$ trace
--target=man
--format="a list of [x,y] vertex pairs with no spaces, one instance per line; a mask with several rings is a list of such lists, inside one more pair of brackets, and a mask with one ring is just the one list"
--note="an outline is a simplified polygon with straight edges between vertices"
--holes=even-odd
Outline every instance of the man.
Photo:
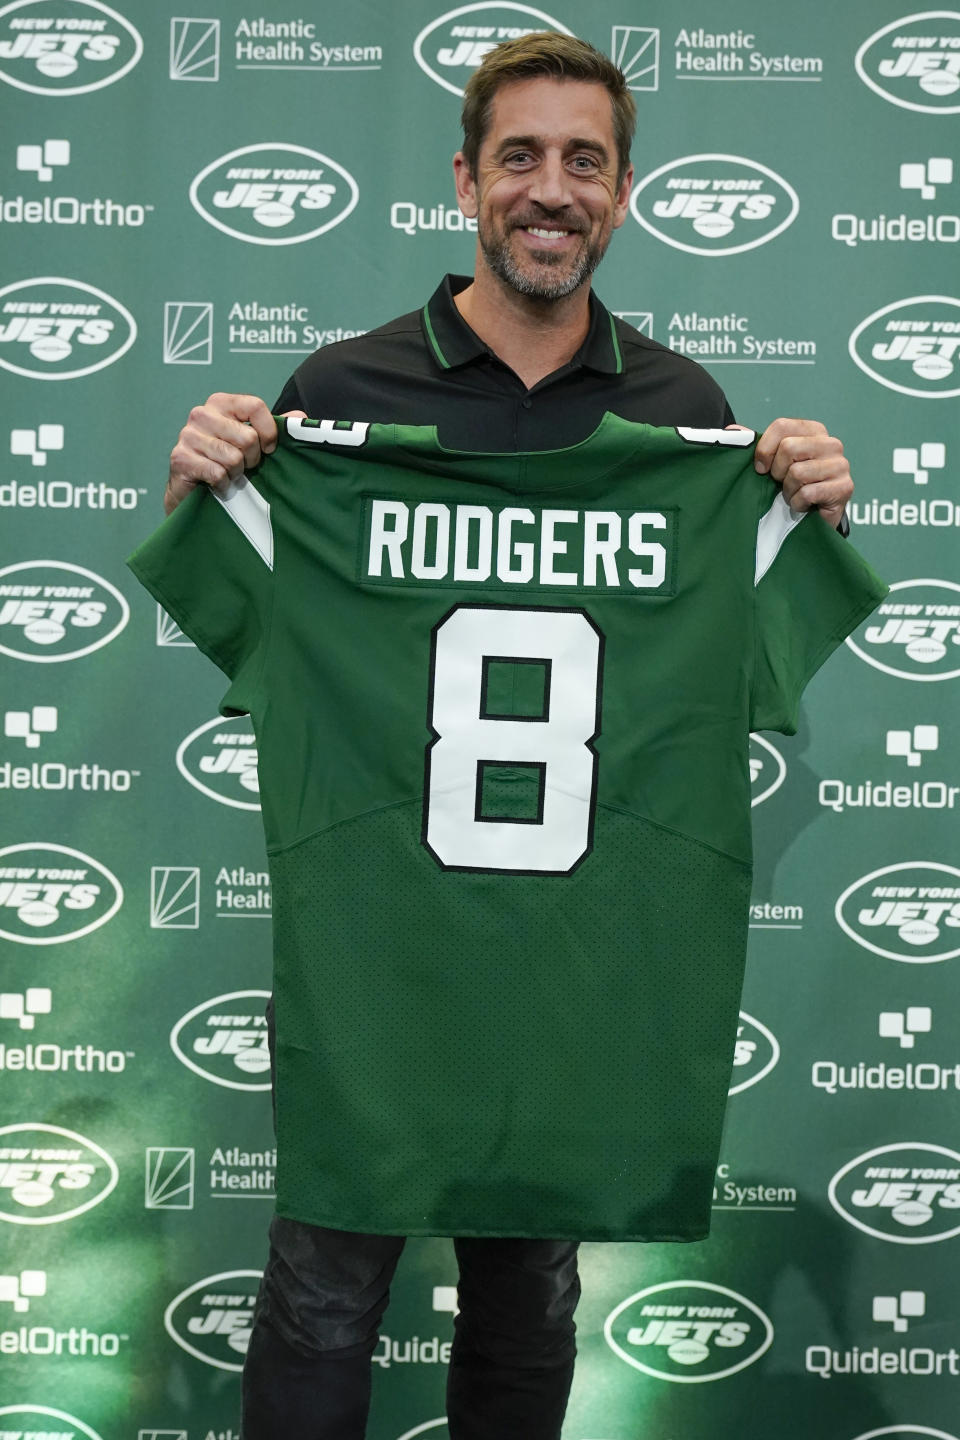
[[[650,424],[716,428],[733,421],[722,392],[702,370],[614,319],[592,295],[590,276],[627,212],[633,172],[628,160],[635,108],[622,76],[605,56],[569,37],[545,33],[505,44],[489,54],[468,85],[464,109],[464,145],[453,161],[459,207],[479,224],[473,282],[447,278],[422,311],[310,357],[287,384],[275,408],[291,414],[438,426],[440,441],[452,449],[489,451],[540,450],[577,445],[596,429],[605,411]],[[321,1440],[361,1440],[369,1401],[370,1358],[403,1238],[340,1231],[277,1218],[244,1378],[244,1440],[284,1435]],[[574,1366],[573,1313],[579,1293],[575,1241],[506,1239],[457,1239],[461,1305],[449,1374],[448,1415],[452,1440],[558,1440]],[[198,484],[221,485],[255,466],[276,447],[277,428],[261,399],[218,393],[192,412],[173,452],[165,504],[169,512]],[[777,480],[795,512],[816,508],[831,527],[840,523],[852,486],[841,445],[818,422],[779,419],[767,429],[756,450],[756,468]]]

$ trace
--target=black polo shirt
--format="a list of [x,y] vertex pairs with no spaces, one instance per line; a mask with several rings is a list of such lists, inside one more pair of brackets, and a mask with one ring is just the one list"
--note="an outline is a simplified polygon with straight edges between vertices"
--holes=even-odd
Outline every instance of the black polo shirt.
[[365,334],[318,350],[303,363],[287,383],[274,408],[277,413],[298,408],[312,417],[437,426],[440,442],[448,448],[477,451],[505,451],[562,448],[579,443],[595,430],[606,410],[637,423],[721,428],[734,419],[721,389],[698,364],[676,354],[612,315],[591,291],[589,332],[573,359],[528,390],[521,379],[490,350],[461,317],[453,296],[471,283],[469,277],[447,276],[424,307]]

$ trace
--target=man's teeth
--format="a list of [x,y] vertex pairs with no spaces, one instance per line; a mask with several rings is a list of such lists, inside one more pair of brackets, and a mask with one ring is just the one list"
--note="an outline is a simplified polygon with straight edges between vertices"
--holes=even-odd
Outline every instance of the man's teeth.
[[543,238],[552,238],[565,237],[572,232],[568,230],[550,229],[531,227],[526,227],[529,234]]

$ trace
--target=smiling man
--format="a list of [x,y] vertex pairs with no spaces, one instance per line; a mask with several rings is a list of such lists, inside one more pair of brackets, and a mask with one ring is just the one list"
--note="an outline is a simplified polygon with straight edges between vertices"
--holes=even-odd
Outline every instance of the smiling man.
[[[578,447],[598,430],[605,413],[652,425],[717,429],[733,421],[723,393],[705,371],[612,316],[592,293],[591,277],[627,211],[633,173],[628,159],[635,105],[620,71],[600,52],[572,37],[539,33],[491,51],[469,83],[463,110],[464,144],[453,160],[458,204],[479,226],[474,277],[447,277],[423,308],[358,338],[327,347],[308,358],[287,383],[274,409],[303,416],[434,426],[447,449],[506,453]],[[595,1217],[584,1213],[576,1226],[535,1220],[512,1228],[494,1220],[480,1172],[463,1194],[454,1186],[458,1220],[433,1229],[411,1214],[408,1232],[389,1220],[395,1195],[379,1196],[382,1235],[342,1214],[332,1230],[289,1214],[276,1218],[244,1378],[244,1440],[293,1435],[300,1440],[362,1440],[370,1392],[370,1361],[405,1233],[453,1234],[460,1271],[460,1306],[447,1386],[451,1440],[558,1440],[574,1369],[574,1310],[579,1294],[575,1235],[599,1235]],[[277,445],[277,428],[265,404],[256,397],[218,394],[192,412],[171,457],[166,503],[170,511],[197,485],[222,485],[254,467]],[[837,525],[852,488],[841,445],[818,422],[780,419],[770,425],[756,448],[756,469],[779,481],[794,513],[816,508],[830,525]],[[541,1022],[559,1036],[577,1022],[560,977]],[[545,1197],[564,1179],[553,1164],[537,1172],[535,1156],[514,1188]],[[501,1003],[501,978],[490,960],[489,997],[479,1001],[493,1014]],[[556,1075],[593,1060],[565,1052],[552,1058]],[[634,1226],[618,1233],[658,1239],[681,1233]],[[414,1134],[408,1163],[423,1171]],[[463,1152],[474,1138],[463,1133],[449,1151]],[[709,1156],[700,1200],[709,1208]],[[282,1073],[276,1098],[282,1115],[287,1104]],[[377,1214],[378,1194],[368,1194],[365,1214]],[[382,1000],[401,1014],[399,992]],[[655,1199],[630,1189],[636,1207]],[[566,1116],[557,1110],[557,1135],[565,1135]],[[323,1097],[318,1097],[315,1124],[323,1127]],[[494,1051],[498,1074],[508,1061]]]

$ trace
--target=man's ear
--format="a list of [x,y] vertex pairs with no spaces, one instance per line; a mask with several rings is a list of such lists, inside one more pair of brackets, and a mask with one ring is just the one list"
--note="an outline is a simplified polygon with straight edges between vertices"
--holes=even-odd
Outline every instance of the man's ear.
[[625,222],[629,209],[629,202],[633,183],[634,173],[633,165],[629,165],[620,184],[615,201],[615,206],[613,222],[613,228],[618,228]]
[[478,211],[477,189],[476,184],[464,155],[462,151],[458,151],[453,158],[453,166],[458,207],[465,217],[473,219],[477,217]]

